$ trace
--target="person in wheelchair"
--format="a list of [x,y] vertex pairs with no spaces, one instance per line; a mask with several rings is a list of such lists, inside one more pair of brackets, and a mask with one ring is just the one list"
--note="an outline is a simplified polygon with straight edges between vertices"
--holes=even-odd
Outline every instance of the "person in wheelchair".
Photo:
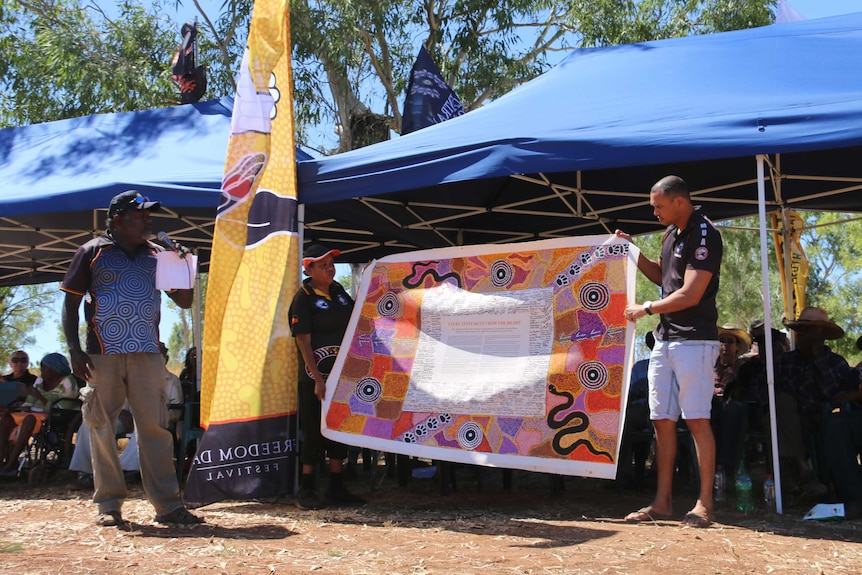
[[33,435],[39,432],[53,405],[59,400],[76,398],[78,394],[78,386],[73,377],[70,365],[64,356],[58,353],[50,353],[41,359],[41,375],[28,389],[28,394],[24,403],[5,411],[0,419],[0,456],[3,465],[0,469],[0,476],[17,477],[19,457]]

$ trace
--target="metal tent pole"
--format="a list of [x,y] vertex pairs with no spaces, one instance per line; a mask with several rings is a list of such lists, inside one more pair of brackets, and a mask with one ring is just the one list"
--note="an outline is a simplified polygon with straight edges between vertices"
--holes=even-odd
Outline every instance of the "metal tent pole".
[[764,309],[764,343],[766,348],[765,359],[766,363],[770,427],[774,475],[776,491],[776,510],[779,514],[783,513],[783,508],[777,434],[777,428],[775,407],[774,370],[773,361],[774,353],[771,332],[772,322],[770,304],[770,288],[768,268],[768,249],[766,221],[764,168],[764,155],[757,155],[757,170],[758,204],[761,250],[762,297]]

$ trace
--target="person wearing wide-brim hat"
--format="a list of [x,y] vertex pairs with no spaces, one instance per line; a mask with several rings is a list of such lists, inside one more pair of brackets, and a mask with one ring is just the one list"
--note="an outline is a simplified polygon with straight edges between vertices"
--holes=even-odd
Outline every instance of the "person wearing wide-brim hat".
[[752,341],[748,332],[732,324],[725,324],[719,328],[719,341],[729,336],[735,338],[737,341],[738,354],[741,355],[749,351]]
[[841,339],[845,333],[843,329],[829,319],[826,311],[820,308],[810,306],[803,309],[797,320],[793,321],[783,320],[785,326],[797,332],[803,329],[810,328],[821,328],[823,336],[825,340],[834,340]]
[[738,389],[737,382],[740,368],[747,359],[740,357],[750,348],[751,340],[746,331],[734,325],[726,324],[719,328],[719,354],[714,365],[714,378],[713,397],[710,421],[716,445],[716,462],[724,468],[726,474],[732,479],[738,458],[739,436],[745,414],[745,405],[742,400],[743,392]]
[[[824,461],[836,485],[839,497],[850,508],[851,514],[862,514],[862,474],[858,467],[851,429],[842,417],[832,417],[831,408],[853,399],[848,393],[848,385],[852,371],[846,360],[825,345],[826,340],[843,338],[844,330],[832,321],[825,310],[817,307],[805,307],[796,320],[785,321],[785,325],[795,332],[796,349],[781,355],[776,362],[775,379],[775,406],[777,421],[779,454],[787,472],[781,474],[792,481],[794,470],[798,473],[798,496],[802,496],[805,504],[817,502],[829,492],[809,467],[807,438],[820,433],[823,439],[820,460]],[[850,393],[862,397],[857,384],[856,389]],[[848,464],[851,450],[854,471]]]

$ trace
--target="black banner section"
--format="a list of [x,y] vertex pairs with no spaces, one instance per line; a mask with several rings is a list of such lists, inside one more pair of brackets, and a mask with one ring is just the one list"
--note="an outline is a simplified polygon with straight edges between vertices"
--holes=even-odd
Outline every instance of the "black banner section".
[[240,422],[210,425],[200,444],[189,472],[189,480],[182,498],[188,508],[196,508],[225,499],[245,500],[255,498],[293,494],[298,443],[296,436],[296,413],[291,415]]

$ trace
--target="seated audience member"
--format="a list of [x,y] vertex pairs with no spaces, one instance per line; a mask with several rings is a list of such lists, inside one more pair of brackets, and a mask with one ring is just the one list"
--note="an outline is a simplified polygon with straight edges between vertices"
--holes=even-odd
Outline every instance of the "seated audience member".
[[[40,430],[43,422],[48,418],[47,414],[54,402],[64,398],[76,398],[78,394],[78,386],[71,374],[71,368],[65,357],[58,353],[51,353],[41,359],[41,376],[30,386],[24,403],[14,411],[7,411],[0,419],[0,456],[5,462],[0,471],[0,476],[17,476],[19,457],[31,436]],[[13,442],[10,451],[9,442]]]
[[[167,369],[167,365],[169,358],[169,349],[163,342],[159,342],[161,352],[165,360],[165,387],[166,405],[180,405],[184,403],[184,398],[181,379]],[[181,416],[181,412],[177,410],[169,410],[168,415],[169,427],[174,428]]]
[[[749,334],[751,342],[751,350],[740,357],[745,360],[739,367],[736,379],[729,382],[724,392],[735,400],[746,402],[757,402],[761,409],[760,413],[752,414],[752,422],[756,421],[756,425],[760,426],[760,416],[765,415],[768,405],[768,395],[765,369],[766,365],[766,331],[763,320],[756,320],[749,326]],[[785,333],[774,328],[770,328],[773,353],[773,366],[784,352],[789,351],[789,343]]]
[[749,351],[751,339],[747,332],[733,325],[725,325],[719,329],[719,356],[716,361],[711,416],[711,424],[715,438],[717,454],[717,463],[722,465],[729,480],[732,482],[739,456],[738,452],[739,436],[745,413],[745,398],[732,396],[736,382],[741,367],[748,359],[741,357]]
[[16,350],[11,355],[9,361],[9,365],[11,369],[10,373],[3,375],[0,379],[7,382],[21,382],[29,386],[33,385],[36,382],[37,376],[29,372],[29,357],[27,353],[22,350]]
[[786,322],[787,327],[795,332],[796,349],[782,354],[776,361],[775,383],[776,391],[776,425],[784,491],[788,493],[796,492],[807,498],[817,499],[828,493],[828,488],[820,482],[808,463],[807,438],[814,436],[820,431],[824,420],[824,412],[830,403],[843,401],[846,394],[846,388],[851,369],[845,359],[828,348],[824,341],[840,339],[845,331],[829,319],[825,311],[816,307],[805,307],[797,320]]
[[0,377],[0,382],[2,382],[2,405],[10,405],[19,401],[23,402],[27,394],[27,389],[35,383],[37,376],[29,372],[29,357],[27,353],[22,350],[16,350],[11,355],[9,361],[11,372]]
[[[854,369],[850,369],[845,392],[832,398],[832,405],[839,408],[825,416],[822,430],[824,453],[830,476],[835,486],[838,500],[845,504],[845,519],[862,519],[862,469],[859,464],[858,455],[862,449],[862,392],[862,362]],[[857,341],[857,347],[862,351],[862,336]]]
[[200,395],[197,386],[197,352],[195,347],[192,347],[187,350],[185,360],[184,367],[179,376],[184,394],[185,400],[189,402],[195,401],[199,401]]

